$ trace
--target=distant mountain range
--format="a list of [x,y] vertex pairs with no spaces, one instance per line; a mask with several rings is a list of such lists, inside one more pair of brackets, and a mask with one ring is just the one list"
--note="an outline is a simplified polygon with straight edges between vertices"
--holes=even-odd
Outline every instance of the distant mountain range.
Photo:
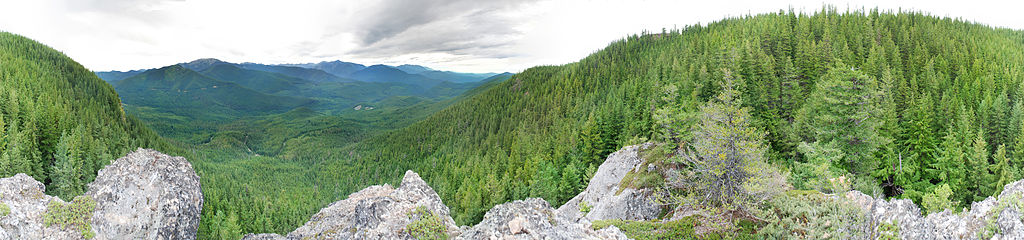
[[[96,72],[97,76],[112,84],[128,111],[137,115],[160,133],[181,140],[215,132],[225,124],[242,118],[284,113],[296,109],[309,109],[326,115],[350,117],[354,119],[378,118],[387,119],[406,124],[452,102],[447,101],[481,85],[508,78],[510,74],[484,74],[441,71],[417,65],[388,66],[384,65],[365,66],[360,64],[338,61],[303,64],[286,64],[232,63],[210,58],[206,58],[159,68],[129,71]],[[367,113],[368,109],[390,115]],[[354,108],[360,106],[371,108]]]
[[[496,73],[466,73],[438,70],[418,65],[405,64],[397,66],[379,65],[366,66],[361,64],[341,61],[327,61],[316,63],[288,64],[233,63],[227,62],[212,58],[204,58],[189,62],[177,64],[190,70],[206,74],[204,71],[217,66],[228,65],[239,68],[277,74],[312,82],[352,82],[356,81],[369,82],[397,82],[414,84],[427,87],[436,85],[442,82],[465,83],[476,82],[499,74]],[[95,72],[99,77],[115,85],[119,81],[153,69],[143,69],[123,72],[115,71]]]

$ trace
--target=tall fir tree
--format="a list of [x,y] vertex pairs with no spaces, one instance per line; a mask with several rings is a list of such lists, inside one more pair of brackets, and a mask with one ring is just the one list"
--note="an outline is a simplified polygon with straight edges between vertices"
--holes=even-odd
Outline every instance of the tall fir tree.
[[801,110],[798,122],[799,127],[804,128],[804,141],[833,145],[843,152],[842,162],[833,163],[854,174],[868,176],[878,165],[877,160],[874,155],[877,148],[886,140],[878,134],[878,129],[882,124],[881,114],[876,105],[881,99],[875,79],[845,65],[840,65],[830,70],[820,79],[811,95]]

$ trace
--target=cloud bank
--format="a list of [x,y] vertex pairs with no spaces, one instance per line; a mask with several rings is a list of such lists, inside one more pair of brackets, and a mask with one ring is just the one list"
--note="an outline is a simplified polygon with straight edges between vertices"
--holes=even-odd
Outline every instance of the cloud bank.
[[255,0],[0,0],[0,30],[24,35],[61,50],[87,67],[96,71],[151,68],[208,57],[235,62],[292,63],[340,60],[369,64],[419,64],[434,68],[470,72],[516,72],[535,65],[562,64],[577,60],[627,35],[714,21],[725,17],[776,11],[791,8],[812,12],[827,3],[840,8],[920,9],[939,16],[959,17],[995,26],[1022,29],[1024,25],[1016,13],[1022,3],[991,1],[860,1],[852,3],[841,1],[710,1],[691,2],[660,0],[635,1],[623,0],[500,0],[490,1],[468,0],[378,0],[356,1],[306,0],[281,1]]

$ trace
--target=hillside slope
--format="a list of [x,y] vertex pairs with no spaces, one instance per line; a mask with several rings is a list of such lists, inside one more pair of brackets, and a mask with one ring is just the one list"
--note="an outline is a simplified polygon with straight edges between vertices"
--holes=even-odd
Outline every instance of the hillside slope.
[[[118,93],[127,100],[126,104],[145,106],[153,106],[174,109],[208,110],[212,108],[219,111],[252,111],[261,112],[286,111],[296,107],[311,104],[312,100],[299,98],[269,95],[258,92],[234,83],[214,79],[198,73],[178,65],[174,65],[153,70],[122,80],[116,86]],[[260,81],[266,79],[248,79],[250,84],[255,86],[268,84]],[[209,69],[218,68],[222,66],[231,67],[230,65],[218,65]],[[275,83],[280,83],[279,79],[270,79]]]
[[93,181],[98,170],[117,156],[121,156],[138,147],[166,149],[166,144],[155,134],[134,117],[125,113],[113,88],[84,67],[57,51],[27,38],[0,31],[0,111],[0,177],[8,177],[18,173],[25,173],[46,185],[47,193],[67,199],[85,192],[85,184]]
[[[1024,33],[918,13],[872,11],[840,13],[828,8],[812,15],[783,12],[727,19],[702,26],[690,26],[685,29],[631,36],[572,64],[531,68],[408,127],[366,140],[346,150],[347,160],[321,162],[318,183],[343,196],[370,184],[396,181],[407,168],[419,172],[451,208],[457,224],[478,222],[489,207],[509,200],[540,196],[558,206],[582,190],[587,178],[605,156],[621,146],[651,140],[686,148],[696,107],[714,97],[726,75],[739,79],[743,106],[750,108],[756,128],[767,133],[769,163],[792,172],[789,180],[799,189],[817,189],[823,179],[841,175],[853,179],[850,186],[864,192],[876,191],[917,200],[933,191],[940,182],[959,188],[949,200],[963,204],[994,194],[1014,173],[1009,170],[1024,167],[1024,149],[1020,127],[1024,116],[1022,105],[1021,80],[1024,76]],[[826,136],[814,133],[817,122],[806,114],[815,109],[801,110],[809,97],[827,98],[829,89],[816,90],[817,82],[833,80],[827,72],[851,72],[872,80],[865,93],[871,108],[853,108],[876,128],[854,128],[871,137],[837,143],[847,159],[863,159],[854,165],[809,154],[814,150],[799,150],[797,146],[825,146]],[[829,172],[814,172],[817,166],[826,166]]]

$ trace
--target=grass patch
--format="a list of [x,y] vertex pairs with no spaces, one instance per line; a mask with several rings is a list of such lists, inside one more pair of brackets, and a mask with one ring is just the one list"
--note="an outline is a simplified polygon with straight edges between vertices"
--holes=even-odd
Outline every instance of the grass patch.
[[659,239],[702,239],[694,232],[695,220],[691,217],[687,217],[679,220],[666,222],[648,221],[642,221],[620,220],[616,219],[608,220],[598,220],[591,223],[594,230],[602,229],[607,227],[613,225],[620,229],[627,237],[638,240]]
[[437,240],[448,239],[447,228],[441,221],[439,217],[425,207],[421,206],[409,214],[411,218],[417,218],[413,222],[409,223],[406,228],[410,235],[419,240]]
[[10,207],[6,204],[4,203],[0,203],[0,217],[3,217],[9,215],[11,211]]
[[55,224],[62,229],[74,228],[81,232],[83,238],[90,239],[95,235],[92,230],[90,220],[95,209],[96,203],[91,197],[85,196],[77,196],[69,203],[60,203],[59,201],[51,200],[44,215],[44,224],[48,227]]

